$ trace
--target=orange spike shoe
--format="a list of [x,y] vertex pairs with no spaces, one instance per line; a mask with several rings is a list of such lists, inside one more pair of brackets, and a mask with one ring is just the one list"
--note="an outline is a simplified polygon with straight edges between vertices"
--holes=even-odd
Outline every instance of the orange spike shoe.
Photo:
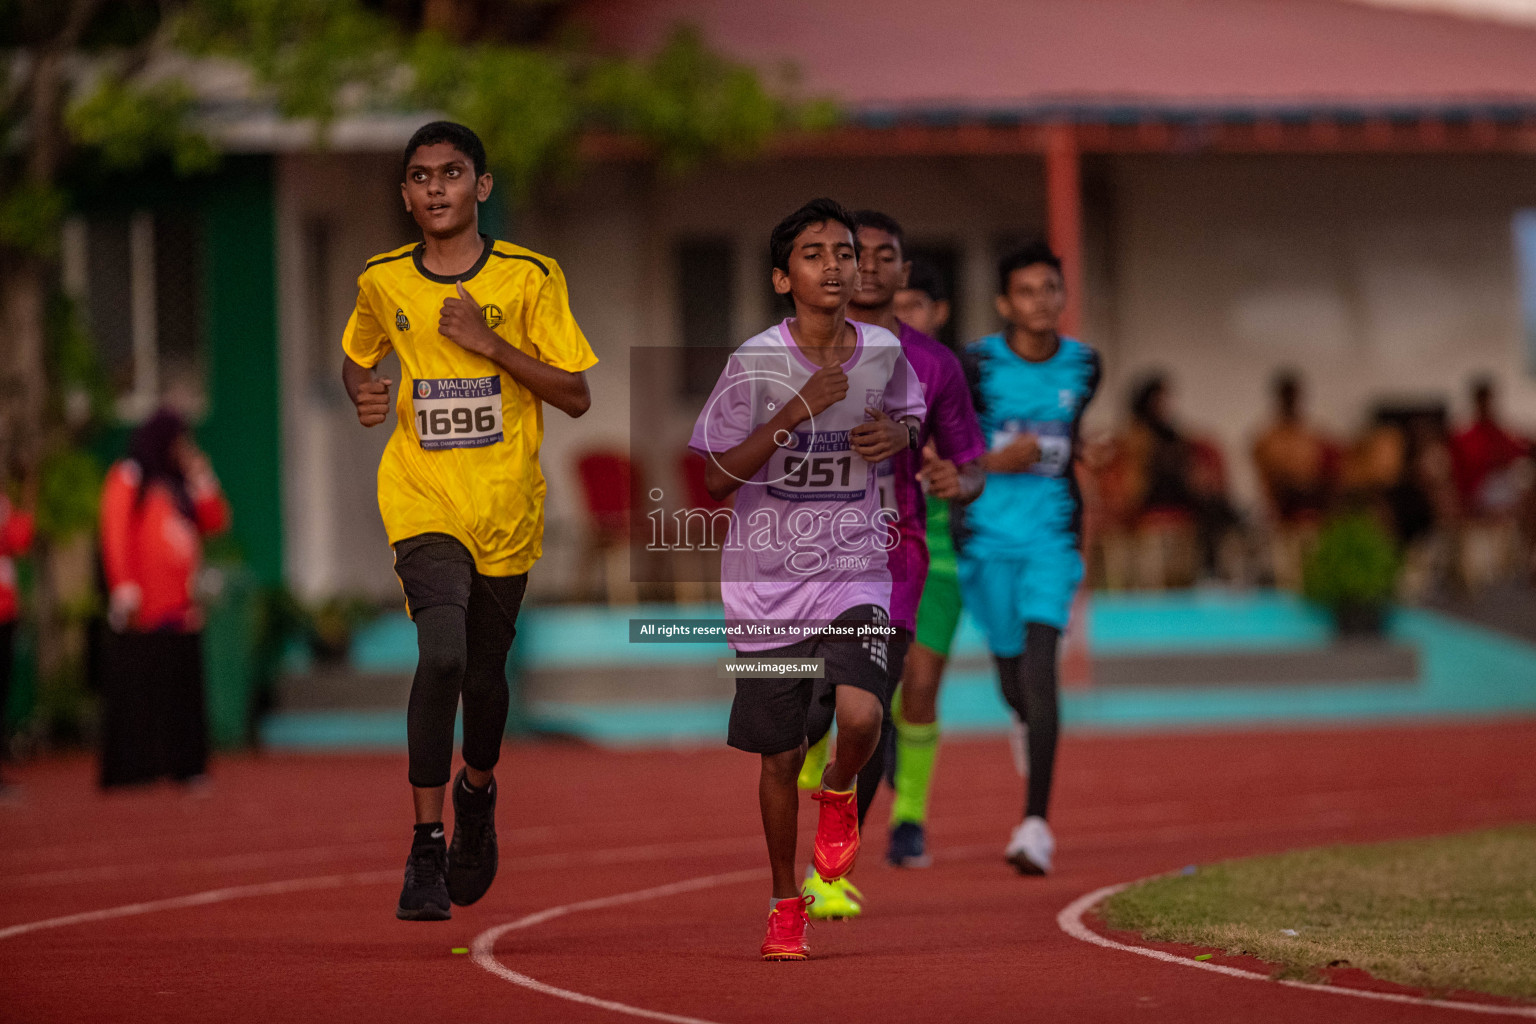
[[809,922],[806,910],[815,900],[814,896],[807,895],[778,900],[768,918],[767,931],[761,950],[762,959],[771,961],[790,960],[805,960],[808,956],[806,933]]
[[859,850],[860,840],[855,790],[840,792],[823,789],[813,794],[813,799],[821,803],[813,851],[813,860],[816,871],[825,880],[829,882],[839,879],[853,868]]

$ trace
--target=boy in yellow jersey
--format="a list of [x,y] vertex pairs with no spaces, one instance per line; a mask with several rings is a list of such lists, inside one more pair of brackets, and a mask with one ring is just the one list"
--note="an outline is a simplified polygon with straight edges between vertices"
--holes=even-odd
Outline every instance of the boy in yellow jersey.
[[[529,570],[541,553],[545,483],[538,461],[544,402],[575,418],[591,405],[584,371],[598,362],[571,313],[563,273],[552,259],[478,233],[478,206],[492,191],[483,145],[470,129],[447,121],[419,128],[405,149],[402,196],[424,239],[369,260],[359,280],[359,297],[343,338],[343,379],[363,426],[373,427],[388,418],[391,380],[376,379],[372,368],[392,349],[399,357],[402,378],[395,427],[378,470],[378,501],[418,640],[418,662],[408,707],[409,780],[414,792],[415,832],[396,915],[403,920],[448,920],[452,904],[469,905],[485,894],[497,871],[494,776],[509,704],[505,667]],[[455,825],[451,846],[445,844],[442,814],[452,764],[454,723],[462,693],[464,766],[453,781]]]

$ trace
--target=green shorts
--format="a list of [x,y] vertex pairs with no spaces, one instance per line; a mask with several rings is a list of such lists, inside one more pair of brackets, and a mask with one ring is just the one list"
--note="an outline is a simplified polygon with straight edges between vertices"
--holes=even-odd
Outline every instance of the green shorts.
[[928,502],[927,539],[930,557],[929,569],[917,613],[915,642],[942,656],[948,657],[962,609],[957,562],[950,531],[949,503],[945,501],[930,498]]

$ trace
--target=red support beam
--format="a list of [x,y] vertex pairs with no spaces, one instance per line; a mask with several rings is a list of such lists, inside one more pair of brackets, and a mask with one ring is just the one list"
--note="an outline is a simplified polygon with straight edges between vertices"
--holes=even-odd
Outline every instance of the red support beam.
[[[1465,121],[1430,118],[1398,122],[1379,116],[1362,121],[1341,121],[1322,115],[1312,120],[1289,122],[1270,117],[1244,122],[1169,123],[1155,120],[1132,123],[1041,124],[1034,122],[1007,125],[972,121],[951,125],[903,124],[893,129],[848,124],[832,131],[792,133],[776,138],[767,148],[767,155],[833,157],[1031,155],[1061,152],[1108,154],[1454,154],[1502,153],[1528,156],[1536,152],[1536,115],[1497,121],[1486,118]],[[636,161],[654,159],[654,150],[636,137],[592,132],[581,139],[581,156],[598,161]]]
[[1071,125],[1053,125],[1048,130],[1045,149],[1046,220],[1048,242],[1062,261],[1066,290],[1066,304],[1061,323],[1063,333],[1076,334],[1081,328],[1082,292],[1082,211],[1080,154],[1075,128]]

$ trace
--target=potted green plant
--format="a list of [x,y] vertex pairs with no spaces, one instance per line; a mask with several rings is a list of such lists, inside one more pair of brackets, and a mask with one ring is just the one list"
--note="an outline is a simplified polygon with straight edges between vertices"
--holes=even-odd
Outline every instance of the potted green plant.
[[1362,511],[1335,517],[1324,526],[1303,565],[1303,593],[1306,598],[1329,609],[1340,635],[1370,635],[1380,633],[1394,598],[1401,561],[1394,539],[1376,518]]
[[308,641],[317,661],[324,665],[334,666],[345,663],[350,651],[352,639],[358,628],[377,618],[379,611],[377,603],[361,595],[343,594],[326,599],[308,609]]

